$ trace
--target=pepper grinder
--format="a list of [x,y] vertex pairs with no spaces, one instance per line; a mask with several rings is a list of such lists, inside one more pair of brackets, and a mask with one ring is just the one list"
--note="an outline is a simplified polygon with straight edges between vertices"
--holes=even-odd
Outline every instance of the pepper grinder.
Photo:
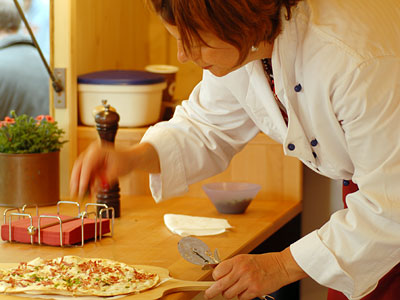
[[[110,105],[107,104],[107,100],[102,100],[102,102],[104,109],[95,115],[96,128],[100,137],[102,144],[106,143],[110,144],[111,143],[113,147],[115,143],[115,138],[118,128],[118,123],[120,118],[118,113],[110,109]],[[97,203],[101,204],[105,204],[109,207],[114,207],[114,213],[116,218],[120,217],[120,192],[119,183],[117,179],[117,182],[110,186],[105,182],[102,182],[101,188],[97,195]],[[98,210],[102,209],[98,206]]]

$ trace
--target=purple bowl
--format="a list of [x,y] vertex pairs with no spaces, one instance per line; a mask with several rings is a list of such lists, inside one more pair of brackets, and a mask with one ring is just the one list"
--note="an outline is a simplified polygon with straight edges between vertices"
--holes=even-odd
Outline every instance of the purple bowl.
[[209,183],[202,186],[202,188],[216,208],[218,212],[225,214],[239,214],[244,213],[250,203],[260,190],[261,186],[257,184],[238,182],[217,182],[213,183]]

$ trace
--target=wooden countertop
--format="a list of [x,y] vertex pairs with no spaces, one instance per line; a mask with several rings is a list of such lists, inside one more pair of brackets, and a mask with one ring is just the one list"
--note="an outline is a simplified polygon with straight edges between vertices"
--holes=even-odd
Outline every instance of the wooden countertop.
[[[115,220],[114,237],[105,237],[96,243],[88,242],[82,247],[57,247],[12,243],[0,241],[0,263],[28,261],[37,257],[50,258],[67,255],[74,255],[93,258],[107,258],[130,264],[151,265],[168,268],[172,277],[187,280],[211,280],[211,271],[204,271],[199,267],[186,262],[178,253],[177,244],[181,237],[170,232],[163,223],[163,215],[167,213],[183,214],[197,216],[224,218],[234,227],[223,234],[213,236],[199,237],[213,249],[218,248],[222,260],[240,253],[248,253],[302,211],[301,202],[276,201],[258,198],[254,199],[244,215],[225,215],[219,214],[209,200],[204,198],[177,198],[156,204],[151,197],[144,196],[140,197],[124,196],[121,200],[121,218]],[[63,204],[60,208],[62,214],[76,215],[76,207]],[[193,297],[194,293],[176,293],[166,297],[170,299],[188,299]],[[56,207],[39,208],[39,213],[56,213]],[[5,208],[1,208],[2,213]]]

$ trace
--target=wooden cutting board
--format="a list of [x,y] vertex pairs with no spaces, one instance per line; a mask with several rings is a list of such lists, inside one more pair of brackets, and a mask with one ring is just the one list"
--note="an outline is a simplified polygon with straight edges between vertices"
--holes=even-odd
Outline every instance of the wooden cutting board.
[[[149,300],[158,299],[168,294],[176,292],[193,291],[201,291],[205,290],[212,285],[215,281],[188,281],[174,278],[169,276],[169,270],[165,268],[155,266],[145,265],[134,265],[135,268],[143,270],[147,272],[152,272],[157,273],[160,277],[161,284],[151,289],[138,294],[132,294],[127,296],[121,299],[132,300]],[[4,295],[0,294],[1,299],[8,300],[27,299],[16,296],[8,295]],[[6,269],[14,267],[18,265],[18,263],[0,263],[0,269]],[[104,299],[104,297],[93,297],[93,299]],[[78,299],[72,297],[70,299]],[[34,299],[39,299],[37,298],[31,298]]]

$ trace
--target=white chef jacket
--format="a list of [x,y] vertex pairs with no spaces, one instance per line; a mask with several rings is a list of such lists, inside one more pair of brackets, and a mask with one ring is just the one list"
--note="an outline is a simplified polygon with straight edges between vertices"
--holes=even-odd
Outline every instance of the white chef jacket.
[[254,61],[223,77],[215,77],[209,71],[204,72],[202,82],[197,85],[186,102],[177,108],[173,119],[150,127],[143,139],[155,147],[160,157],[161,174],[150,174],[150,187],[156,201],[185,193],[188,185],[220,172],[226,168],[234,154],[238,153],[260,130],[282,144],[286,155],[298,157],[304,164],[319,173],[334,179],[352,179],[360,189],[347,197],[348,209],[337,211],[323,227],[307,235],[291,245],[291,251],[296,261],[307,274],[322,285],[341,291],[351,299],[359,299],[373,290],[379,279],[400,261],[400,2],[396,0],[351,0],[309,0],[300,2],[293,10],[293,18],[287,22],[283,17],[283,30],[275,41],[272,57],[276,93],[287,109],[290,122],[287,127],[276,103],[260,62]]

